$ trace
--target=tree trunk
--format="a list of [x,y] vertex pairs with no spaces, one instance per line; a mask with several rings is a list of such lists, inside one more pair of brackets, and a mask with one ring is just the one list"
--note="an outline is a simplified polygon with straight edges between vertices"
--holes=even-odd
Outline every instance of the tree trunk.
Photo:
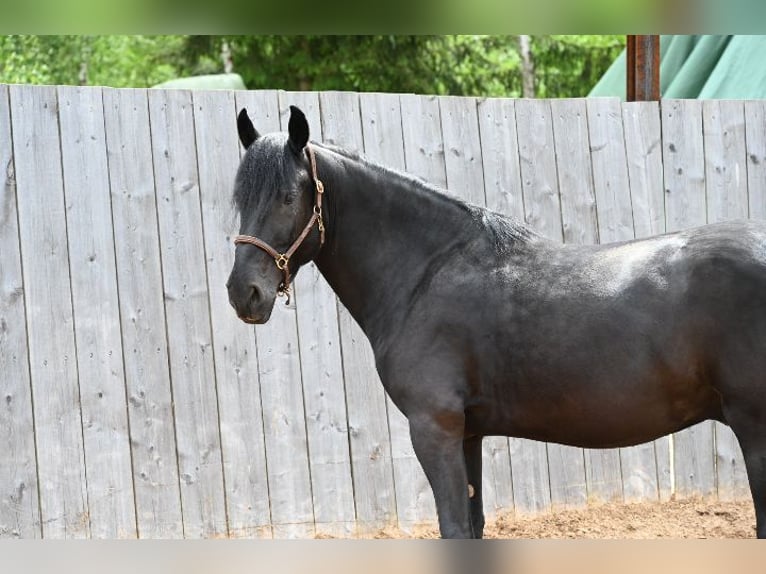
[[78,75],[79,86],[88,86],[88,65],[90,57],[90,38],[86,35],[83,39],[83,43],[80,50],[80,67]]
[[534,66],[530,49],[530,35],[519,35],[519,52],[521,57],[522,63],[521,71],[522,75],[522,95],[526,98],[535,98],[535,77]]
[[230,47],[227,41],[223,39],[221,50],[221,56],[225,73],[228,74],[232,73],[233,69],[233,64]]

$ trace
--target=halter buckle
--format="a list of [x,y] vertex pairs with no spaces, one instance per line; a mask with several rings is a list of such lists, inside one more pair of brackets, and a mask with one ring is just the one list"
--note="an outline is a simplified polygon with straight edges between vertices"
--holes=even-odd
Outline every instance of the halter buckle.
[[278,269],[283,271],[286,267],[288,263],[288,259],[284,254],[280,254],[279,256],[275,258],[275,262]]

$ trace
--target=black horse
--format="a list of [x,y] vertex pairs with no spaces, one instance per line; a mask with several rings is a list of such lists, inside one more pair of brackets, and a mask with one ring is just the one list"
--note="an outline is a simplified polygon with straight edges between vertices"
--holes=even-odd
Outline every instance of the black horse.
[[231,302],[242,321],[261,324],[269,319],[278,291],[285,291],[300,266],[312,260],[371,341],[380,377],[389,396],[408,418],[413,446],[434,493],[442,537],[459,538],[481,537],[484,523],[481,489],[482,437],[492,435],[521,437],[591,448],[623,447],[645,442],[711,418],[730,425],[742,446],[756,513],[758,538],[766,535],[766,225],[751,221],[723,223],[641,240],[594,246],[563,246],[546,240],[520,222],[449,196],[421,180],[377,165],[335,147],[309,143],[309,127],[303,112],[292,106],[287,134],[259,135],[243,109],[238,119],[239,137],[246,150],[237,174],[233,197],[242,219],[234,265],[227,285]]

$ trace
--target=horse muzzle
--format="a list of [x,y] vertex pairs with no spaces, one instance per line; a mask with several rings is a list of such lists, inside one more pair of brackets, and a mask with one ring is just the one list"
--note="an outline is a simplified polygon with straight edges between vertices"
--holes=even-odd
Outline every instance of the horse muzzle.
[[239,283],[230,279],[227,283],[227,288],[229,296],[229,302],[236,312],[238,317],[244,322],[250,324],[263,324],[267,322],[271,315],[275,301],[276,294],[270,296],[265,293],[260,287],[252,283]]

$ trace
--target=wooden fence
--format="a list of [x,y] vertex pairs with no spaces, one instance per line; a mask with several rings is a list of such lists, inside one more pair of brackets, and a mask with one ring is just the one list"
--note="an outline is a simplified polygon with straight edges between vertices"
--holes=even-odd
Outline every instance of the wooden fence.
[[[383,393],[365,337],[312,265],[298,275],[294,307],[277,306],[269,324],[252,328],[236,320],[223,287],[233,260],[232,236],[238,225],[229,197],[240,153],[235,126],[236,111],[246,106],[261,133],[285,128],[289,103],[305,110],[315,139],[352,148],[383,164],[412,172],[470,201],[521,218],[548,237],[571,243],[611,242],[737,217],[766,218],[766,107],[763,102],[677,101],[626,104],[614,99],[530,100],[456,98],[388,94],[130,90],[64,87],[0,86],[0,354],[0,537],[93,538],[303,537],[364,535],[386,527],[410,528],[436,520],[432,495],[410,445],[406,421]],[[709,422],[647,444],[625,449],[587,450],[516,439],[485,439],[485,508],[490,517],[501,511],[540,512],[602,500],[664,500],[674,494],[749,497],[740,450],[727,427]]]

